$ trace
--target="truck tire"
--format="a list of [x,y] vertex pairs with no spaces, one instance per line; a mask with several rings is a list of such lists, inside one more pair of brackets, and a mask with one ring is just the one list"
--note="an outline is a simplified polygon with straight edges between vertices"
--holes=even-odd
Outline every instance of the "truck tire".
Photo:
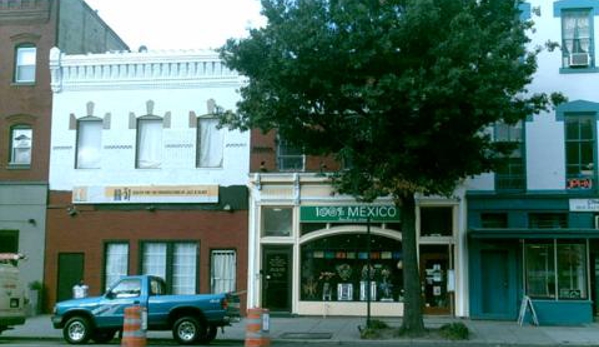
[[63,336],[66,341],[70,344],[84,344],[88,342],[91,336],[91,326],[89,322],[86,318],[78,316],[74,316],[68,320],[63,329]]
[[172,329],[173,337],[179,344],[184,345],[190,345],[196,343],[201,337],[206,335],[206,327],[199,320],[194,317],[190,316],[184,316],[178,319],[177,319]]
[[198,339],[198,343],[203,345],[207,345],[215,339],[217,335],[218,327],[213,325],[210,325],[206,330],[206,334]]
[[104,329],[104,330],[95,330],[91,338],[93,341],[99,344],[103,344],[107,343],[113,339],[116,332],[115,330],[109,330]]

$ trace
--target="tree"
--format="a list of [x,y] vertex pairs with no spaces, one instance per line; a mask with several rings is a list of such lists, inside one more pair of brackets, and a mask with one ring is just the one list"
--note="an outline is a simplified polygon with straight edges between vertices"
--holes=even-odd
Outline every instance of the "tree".
[[413,336],[424,333],[415,229],[415,194],[450,195],[464,178],[494,169],[513,148],[494,142],[487,129],[496,122],[515,123],[548,107],[550,99],[546,94],[531,94],[526,89],[536,69],[536,56],[539,50],[527,51],[527,31],[533,24],[520,20],[517,1],[475,0],[262,0],[262,14],[268,19],[265,27],[251,30],[248,38],[228,41],[221,49],[221,56],[229,67],[248,77],[248,83],[240,90],[242,98],[235,113],[224,113],[222,121],[240,129],[258,128],[264,130],[277,129],[285,139],[314,155],[333,154],[352,165],[333,176],[333,183],[339,191],[352,194],[362,200],[371,201],[380,196],[392,196],[401,213],[405,301],[404,317],[401,329]]

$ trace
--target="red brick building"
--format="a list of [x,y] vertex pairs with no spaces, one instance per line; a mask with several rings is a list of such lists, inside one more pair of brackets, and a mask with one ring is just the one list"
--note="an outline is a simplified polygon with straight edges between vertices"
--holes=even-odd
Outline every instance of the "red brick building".
[[46,217],[52,99],[52,93],[50,85],[49,52],[52,47],[59,47],[64,51],[72,53],[103,52],[110,50],[127,50],[127,45],[81,0],[0,0],[0,252],[21,252],[29,258],[21,263],[23,284],[27,285],[33,282],[43,282],[43,268],[45,245]]

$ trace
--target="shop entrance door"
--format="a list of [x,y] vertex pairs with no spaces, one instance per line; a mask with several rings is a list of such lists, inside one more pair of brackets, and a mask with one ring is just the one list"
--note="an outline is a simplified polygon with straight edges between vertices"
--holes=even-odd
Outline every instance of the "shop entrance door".
[[291,288],[292,250],[291,246],[267,246],[263,248],[262,265],[262,304],[264,308],[268,308],[272,312],[291,313]]
[[428,314],[450,314],[450,296],[447,289],[447,276],[449,268],[449,260],[448,251],[444,252],[427,252],[427,249],[423,247],[420,256],[420,272],[422,284],[423,306],[423,313]]
[[486,315],[497,315],[501,317],[509,317],[513,309],[513,305],[509,305],[509,292],[508,261],[509,259],[507,250],[481,250],[481,257],[480,267],[481,279],[481,292],[482,296],[481,307],[482,313]]

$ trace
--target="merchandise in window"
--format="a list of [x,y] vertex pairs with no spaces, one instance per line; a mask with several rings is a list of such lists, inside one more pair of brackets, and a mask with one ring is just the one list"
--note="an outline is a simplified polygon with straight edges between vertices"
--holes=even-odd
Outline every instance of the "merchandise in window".
[[223,129],[218,129],[218,119],[214,118],[198,118],[197,151],[197,163],[198,167],[222,167],[223,161],[223,155],[224,133]]
[[301,300],[308,301],[368,301],[368,283],[370,279],[370,300],[374,302],[397,302],[403,300],[403,280],[401,242],[376,235],[371,235],[370,262],[367,248],[367,234],[357,235],[339,235],[327,237],[312,241],[303,245],[301,249]]
[[15,83],[28,83],[35,82],[36,64],[36,47],[24,45],[24,46],[17,47],[16,54],[15,79]]
[[10,164],[15,165],[31,165],[32,147],[32,129],[27,126],[14,126],[11,130],[11,139]]

